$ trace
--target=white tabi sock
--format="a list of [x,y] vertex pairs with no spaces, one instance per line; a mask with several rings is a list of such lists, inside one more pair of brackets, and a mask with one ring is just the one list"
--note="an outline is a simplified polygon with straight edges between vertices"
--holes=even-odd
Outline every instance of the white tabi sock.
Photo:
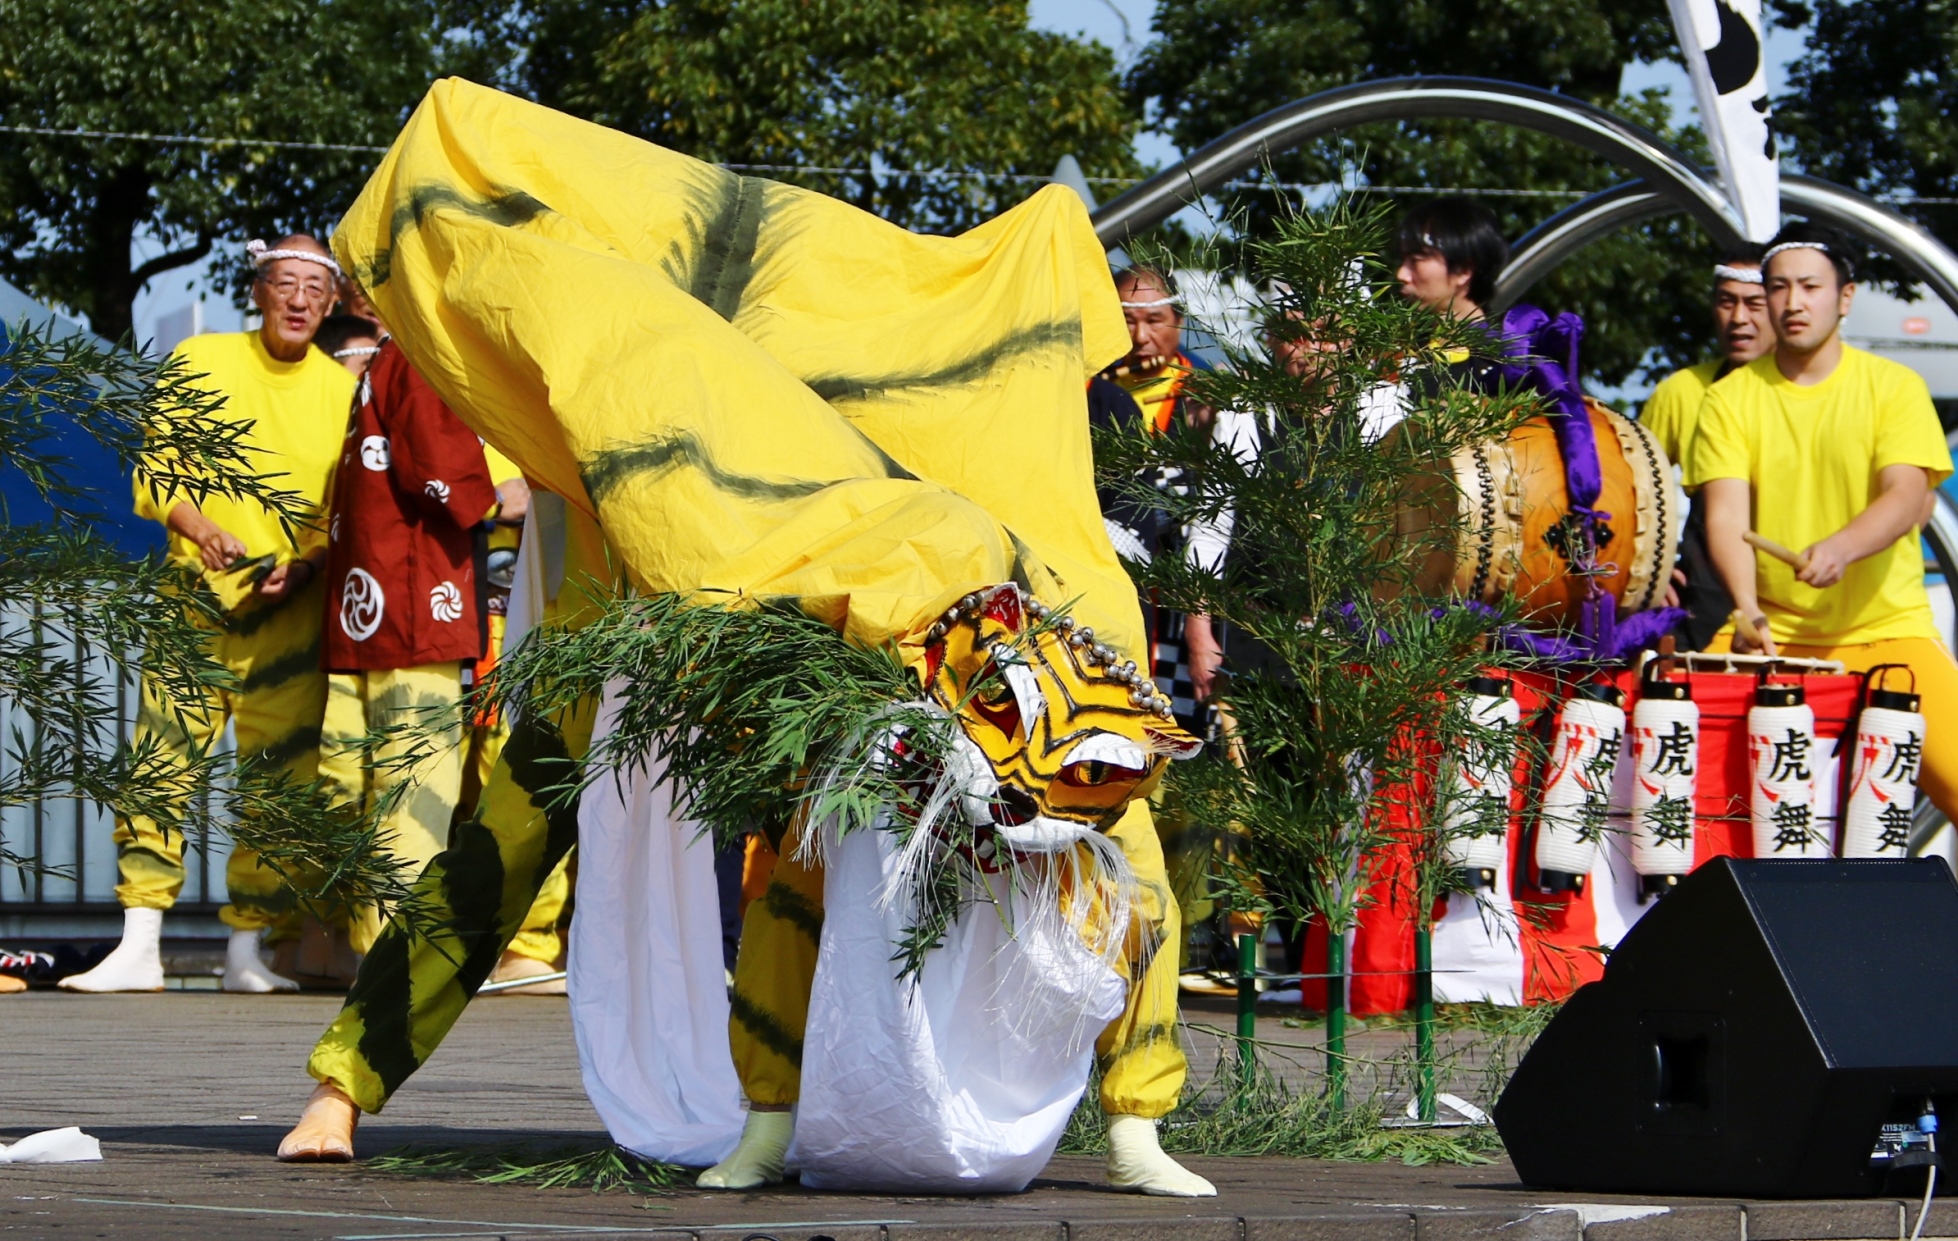
[[751,1111],[747,1115],[737,1148],[725,1160],[703,1172],[696,1182],[698,1187],[716,1189],[745,1189],[781,1182],[785,1177],[786,1153],[794,1134],[793,1111]]
[[259,956],[260,931],[254,930],[233,930],[228,940],[222,988],[225,992],[248,993],[264,993],[299,990],[299,984],[273,972]]
[[1110,1187],[1154,1196],[1203,1197],[1217,1196],[1216,1188],[1205,1179],[1187,1170],[1161,1150],[1155,1119],[1129,1115],[1108,1115],[1109,1167]]
[[146,908],[124,909],[125,924],[120,944],[92,970],[60,980],[59,987],[73,991],[96,993],[161,991],[165,986],[160,956],[160,942],[163,918],[163,910]]

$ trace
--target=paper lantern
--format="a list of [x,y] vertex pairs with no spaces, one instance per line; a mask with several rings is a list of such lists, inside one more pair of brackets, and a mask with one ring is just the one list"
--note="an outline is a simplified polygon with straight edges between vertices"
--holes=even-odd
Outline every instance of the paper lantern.
[[1859,715],[1851,761],[1851,782],[1844,810],[1842,856],[1846,858],[1907,857],[1926,727],[1913,677],[1910,692],[1882,689],[1882,674],[1903,665],[1879,665],[1866,676],[1865,704]]
[[1520,712],[1510,679],[1481,675],[1468,681],[1457,704],[1474,730],[1466,742],[1462,761],[1454,768],[1442,822],[1442,854],[1447,864],[1459,871],[1464,887],[1492,888],[1504,855]]
[[1814,797],[1816,754],[1814,715],[1801,684],[1768,682],[1764,671],[1748,716],[1748,738],[1750,762],[1750,813],[1755,858],[1825,858],[1833,855],[1829,836],[1819,819]]
[[1640,881],[1640,902],[1667,891],[1693,867],[1699,739],[1699,709],[1692,700],[1689,682],[1664,679],[1656,673],[1663,661],[1649,661],[1632,716],[1633,756],[1631,857]]
[[1538,870],[1538,885],[1547,892],[1580,891],[1596,859],[1598,845],[1608,825],[1609,802],[1615,769],[1622,751],[1625,725],[1624,694],[1609,683],[1587,682],[1579,685],[1559,710],[1541,801],[1534,857]]

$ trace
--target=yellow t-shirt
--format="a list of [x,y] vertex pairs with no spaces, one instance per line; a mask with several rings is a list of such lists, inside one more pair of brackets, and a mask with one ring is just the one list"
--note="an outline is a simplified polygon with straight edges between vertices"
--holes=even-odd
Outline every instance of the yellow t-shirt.
[[1641,409],[1639,423],[1655,437],[1669,460],[1683,467],[1696,432],[1701,406],[1723,363],[1717,359],[1676,371],[1658,384]]
[[[300,517],[322,527],[328,488],[346,433],[356,381],[346,369],[315,347],[299,363],[280,362],[267,352],[258,331],[199,335],[182,342],[172,355],[184,362],[194,387],[226,398],[216,417],[248,428],[242,438],[248,463],[275,488],[301,496]],[[248,559],[275,553],[283,560],[325,546],[325,529],[298,526],[296,547],[273,511],[258,502],[208,494],[200,504],[192,495],[164,491],[153,495],[148,479],[139,470],[133,488],[136,515],[162,523],[178,502],[194,502],[204,515],[245,544]],[[201,567],[197,546],[173,532],[169,539],[172,560]]]
[[[1841,363],[1827,379],[1810,387],[1793,384],[1780,373],[1771,354],[1728,375],[1708,390],[1686,471],[1686,485],[1697,487],[1712,479],[1739,478],[1751,483],[1754,530],[1798,552],[1841,529],[1877,496],[1879,471],[1895,464],[1917,465],[1931,472],[1933,486],[1952,473],[1952,459],[1923,379],[1903,365],[1846,346]],[[1835,586],[1821,590],[1795,581],[1793,568],[1767,556],[1757,557],[1759,595],[1776,641],[1834,646],[1903,637],[1939,637],[1924,587],[1920,538],[1914,531],[1879,553],[1852,564]]]

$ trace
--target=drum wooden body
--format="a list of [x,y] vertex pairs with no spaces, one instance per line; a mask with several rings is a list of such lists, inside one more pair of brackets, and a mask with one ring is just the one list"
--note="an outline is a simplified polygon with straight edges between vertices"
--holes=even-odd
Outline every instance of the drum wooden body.
[[[1515,429],[1504,442],[1482,444],[1455,454],[1450,483],[1435,480],[1411,488],[1400,519],[1403,536],[1431,537],[1437,515],[1455,509],[1461,523],[1450,548],[1429,552],[1418,580],[1424,593],[1449,594],[1491,603],[1513,594],[1532,623],[1550,626],[1575,624],[1589,589],[1584,579],[1571,573],[1567,547],[1574,532],[1562,459],[1548,418],[1533,418]],[[1604,481],[1596,509],[1609,515],[1598,535],[1599,584],[1617,599],[1621,616],[1661,605],[1676,555],[1681,516],[1669,461],[1649,432],[1595,401],[1587,401]]]

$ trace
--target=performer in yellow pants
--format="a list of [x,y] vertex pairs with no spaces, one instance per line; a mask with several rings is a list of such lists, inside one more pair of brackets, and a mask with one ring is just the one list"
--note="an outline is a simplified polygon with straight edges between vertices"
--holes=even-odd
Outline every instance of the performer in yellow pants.
[[[210,753],[230,721],[240,759],[258,756],[302,782],[313,775],[325,690],[321,667],[324,526],[322,506],[339,452],[354,378],[310,342],[332,300],[337,266],[315,239],[292,235],[267,248],[259,241],[247,248],[256,269],[251,296],[264,318],[257,331],[198,335],[181,343],[172,355],[197,387],[222,401],[195,416],[217,418],[236,429],[247,470],[271,478],[300,502],[297,508],[278,514],[253,497],[177,489],[139,471],[132,487],[135,513],[168,529],[170,562],[196,574],[227,613],[211,630],[208,652],[234,681],[206,689],[198,702],[169,702],[145,676],[135,744],[153,746],[187,773],[193,756]],[[179,825],[119,814],[116,832],[125,926],[119,947],[93,970],[62,980],[64,989],[89,992],[161,990],[161,918],[182,889],[184,840]],[[241,847],[226,866],[230,899],[221,916],[232,927],[223,986],[238,993],[287,990],[295,984],[267,969],[259,954],[260,935],[294,905],[277,876]],[[194,791],[186,787],[165,789],[186,800]]]
[[[1916,675],[1927,724],[1919,786],[1946,815],[1958,815],[1958,669],[1940,637],[1924,586],[1920,527],[1930,493],[1952,473],[1952,459],[1924,380],[1906,367],[1846,345],[1840,331],[1856,291],[1849,243],[1827,229],[1798,222],[1783,229],[1765,251],[1762,266],[1768,313],[1775,325],[1775,350],[1712,384],[1704,400],[1684,479],[1705,506],[1709,549],[1748,632],[1735,635],[1731,622],[1715,641],[1737,651],[1841,660],[1852,673],[1890,662],[1907,664]],[[1750,532],[1780,545],[1795,563],[1757,551],[1746,541]]]
[[[384,843],[409,876],[417,876],[447,844],[455,805],[461,793],[464,754],[461,708],[463,689],[460,664],[452,661],[407,668],[328,675],[318,772],[346,805],[389,806],[377,826]],[[353,951],[365,955],[380,932],[379,912],[370,906],[350,912],[350,938]],[[401,731],[374,749],[363,744],[363,739],[390,727]]]
[[[145,677],[134,744],[160,743],[170,756],[186,766],[192,754],[214,751],[228,721],[233,727],[238,755],[266,757],[297,782],[311,781],[315,773],[327,682],[317,663],[323,587],[316,581],[282,608],[248,614],[233,632],[213,634],[212,655],[238,679],[235,688],[207,690],[200,703],[172,703]],[[114,834],[121,878],[115,893],[125,909],[167,910],[173,906],[185,882],[183,830],[145,816],[118,818]],[[225,868],[230,901],[219,914],[233,930],[263,931],[294,910],[293,896],[274,872],[260,864],[251,849],[235,845]]]

